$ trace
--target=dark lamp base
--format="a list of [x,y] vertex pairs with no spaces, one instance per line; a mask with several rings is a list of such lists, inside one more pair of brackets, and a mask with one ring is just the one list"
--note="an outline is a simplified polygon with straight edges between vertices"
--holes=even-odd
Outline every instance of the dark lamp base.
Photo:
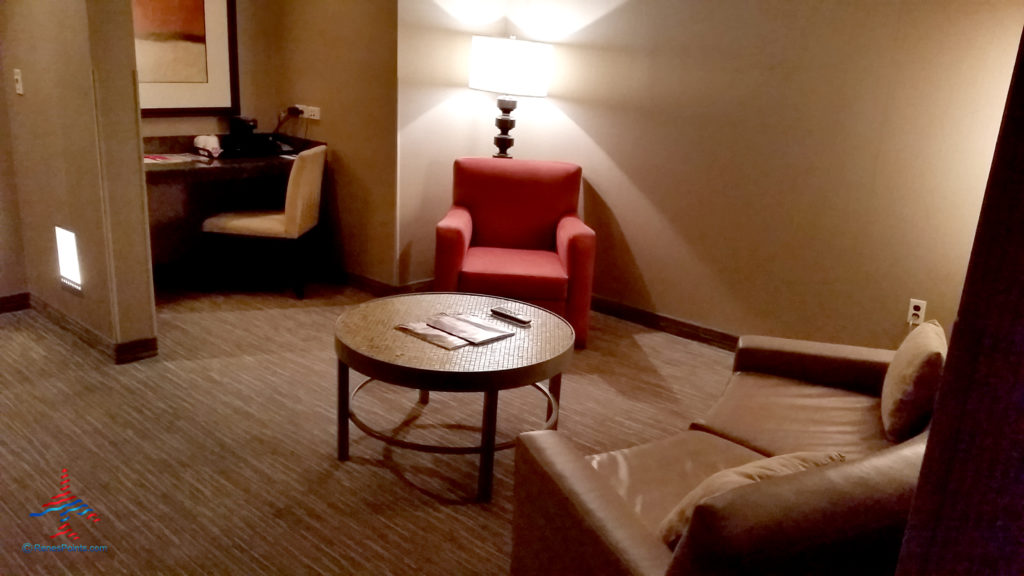
[[514,143],[514,138],[509,135],[509,131],[515,127],[515,119],[511,118],[510,114],[517,107],[517,102],[515,98],[510,96],[500,96],[497,100],[497,104],[502,113],[495,119],[495,126],[499,129],[500,133],[494,137],[494,143],[499,152],[492,156],[498,158],[512,158],[511,154],[508,154],[508,149],[512,147]]

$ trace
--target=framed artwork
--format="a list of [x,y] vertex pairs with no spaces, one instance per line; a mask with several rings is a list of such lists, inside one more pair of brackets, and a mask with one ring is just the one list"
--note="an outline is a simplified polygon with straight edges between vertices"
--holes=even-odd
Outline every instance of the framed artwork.
[[140,106],[143,117],[178,116],[238,115],[239,111],[238,93],[235,0],[132,0],[133,19]]

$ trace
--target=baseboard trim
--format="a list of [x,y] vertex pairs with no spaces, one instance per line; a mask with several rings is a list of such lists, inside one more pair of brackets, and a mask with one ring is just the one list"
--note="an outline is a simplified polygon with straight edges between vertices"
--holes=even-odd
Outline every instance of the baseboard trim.
[[31,306],[30,295],[28,292],[24,292],[0,297],[0,314],[19,311],[29,309]]
[[156,337],[151,338],[139,339],[116,344],[114,347],[112,357],[116,364],[124,364],[156,356],[158,353],[158,342]]
[[738,337],[734,335],[637,308],[632,306],[594,295],[591,308],[595,311],[684,338],[713,346],[729,351],[735,351],[738,343]]
[[113,360],[115,364],[123,364],[158,355],[158,349],[157,338],[149,338],[117,343],[102,335],[36,296],[29,295],[30,306],[51,322],[73,334],[89,346],[105,354]]
[[[655,313],[595,295],[592,298],[592,310],[670,334],[733,352],[738,344],[738,336]],[[376,297],[417,292],[429,291],[434,283],[432,279],[417,282],[401,286],[394,286],[358,275],[347,274],[347,284],[370,293]]]

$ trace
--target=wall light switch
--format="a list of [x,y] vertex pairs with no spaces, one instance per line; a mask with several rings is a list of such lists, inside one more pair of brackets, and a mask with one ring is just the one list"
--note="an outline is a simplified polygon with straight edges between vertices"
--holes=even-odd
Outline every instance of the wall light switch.
[[22,77],[22,73],[20,69],[13,69],[13,73],[15,86],[15,90],[16,94],[20,95],[24,95],[24,89]]

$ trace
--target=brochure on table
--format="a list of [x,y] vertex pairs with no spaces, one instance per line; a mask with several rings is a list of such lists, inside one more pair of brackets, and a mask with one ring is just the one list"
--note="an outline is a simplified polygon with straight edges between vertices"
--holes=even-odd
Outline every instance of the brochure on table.
[[479,318],[466,314],[452,314],[442,313],[431,317],[422,322],[411,322],[399,325],[395,327],[397,329],[449,350],[457,349],[470,344],[481,345],[512,336],[514,332],[489,324]]

